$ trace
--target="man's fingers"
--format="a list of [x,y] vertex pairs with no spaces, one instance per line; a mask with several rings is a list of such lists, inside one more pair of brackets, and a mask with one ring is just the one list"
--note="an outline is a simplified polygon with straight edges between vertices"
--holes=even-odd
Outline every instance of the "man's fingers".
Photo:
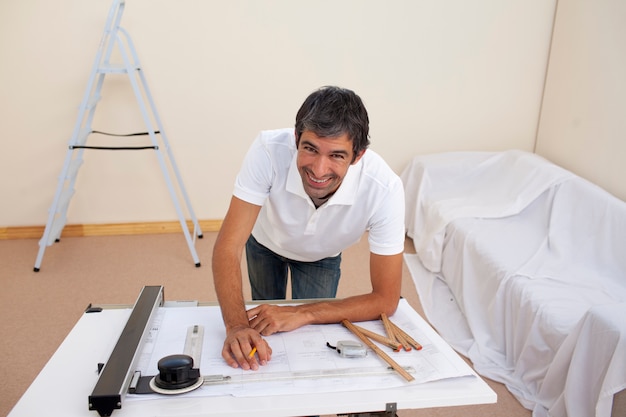
[[249,356],[251,351],[252,353],[253,348],[248,340],[242,341],[244,342],[235,341],[231,347],[234,356],[236,361],[238,362],[242,369],[247,370],[251,369],[255,370],[258,369],[258,364],[254,355]]
[[271,358],[272,350],[266,340],[262,338],[260,333],[251,326],[235,330],[228,334],[222,350],[222,355],[228,365],[234,368],[240,367],[245,370],[259,370],[259,364],[266,365]]
[[230,348],[225,344],[222,350],[222,356],[225,361],[230,367],[234,368],[238,368],[239,366],[238,362],[235,360]]
[[271,358],[272,350],[268,343],[263,339],[260,339],[260,342],[256,344],[256,350],[257,348],[256,355],[257,355],[261,365],[263,366],[267,364]]

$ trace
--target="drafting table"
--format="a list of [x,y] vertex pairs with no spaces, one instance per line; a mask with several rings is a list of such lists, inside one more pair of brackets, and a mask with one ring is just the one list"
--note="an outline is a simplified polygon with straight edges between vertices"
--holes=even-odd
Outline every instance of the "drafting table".
[[[496,402],[496,395],[491,389],[430,327],[403,299],[400,304],[411,311],[413,323],[445,357],[471,375],[422,383],[403,384],[393,388],[330,392],[318,392],[314,390],[298,394],[270,394],[251,396],[215,395],[206,397],[187,394],[172,396],[147,397],[137,401],[126,398],[121,409],[114,411],[112,415],[118,417],[160,416],[177,417],[206,416],[297,416],[317,414],[325,414],[378,412],[393,409],[409,409],[492,403]],[[105,308],[100,312],[83,314],[59,348],[7,417],[29,417],[37,415],[62,415],[66,417],[91,416],[98,417],[98,412],[88,410],[88,398],[98,380],[97,364],[108,358],[129,317],[129,308]],[[214,305],[197,308],[208,308],[219,315],[219,306]],[[224,339],[212,341],[220,350]],[[169,307],[167,302],[163,308],[168,312],[179,307]]]

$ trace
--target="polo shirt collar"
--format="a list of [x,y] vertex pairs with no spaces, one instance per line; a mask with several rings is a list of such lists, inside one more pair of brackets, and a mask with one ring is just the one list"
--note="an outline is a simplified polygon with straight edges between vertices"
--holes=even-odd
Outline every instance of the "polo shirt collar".
[[[350,166],[347,173],[342,182],[339,188],[325,205],[351,205],[355,202],[357,194],[360,174],[362,169],[363,157],[355,164]],[[293,157],[288,174],[286,184],[286,190],[310,201],[310,197],[306,193],[302,184],[302,180],[299,172],[297,168],[297,152]]]

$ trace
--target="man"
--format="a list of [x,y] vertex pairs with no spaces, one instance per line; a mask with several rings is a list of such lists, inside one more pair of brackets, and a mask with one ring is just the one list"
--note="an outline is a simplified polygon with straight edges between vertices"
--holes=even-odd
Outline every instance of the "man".
[[[261,132],[249,150],[237,178],[232,199],[214,247],[213,258],[214,282],[226,329],[226,337],[222,354],[229,366],[255,370],[271,359],[271,348],[262,337],[276,332],[290,331],[307,324],[337,323],[344,319],[359,321],[377,319],[382,312],[391,315],[395,311],[400,297],[404,235],[404,196],[401,180],[376,153],[369,149],[369,118],[361,99],[352,91],[336,87],[324,87],[310,94],[298,111],[295,128]],[[341,252],[359,240],[369,230],[371,292],[334,301],[340,274]],[[281,299],[286,297],[287,272],[291,270],[292,298],[323,298],[328,300],[294,306],[261,305],[246,311],[242,291],[241,257],[245,246],[253,299],[258,300]]]

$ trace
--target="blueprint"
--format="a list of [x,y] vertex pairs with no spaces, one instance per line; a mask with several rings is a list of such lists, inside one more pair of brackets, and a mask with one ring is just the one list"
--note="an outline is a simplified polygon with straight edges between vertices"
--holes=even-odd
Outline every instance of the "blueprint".
[[[328,347],[327,343],[334,346],[341,340],[360,340],[340,324],[314,325],[305,326],[291,332],[279,333],[265,337],[273,351],[270,362],[256,371],[229,368],[221,356],[225,332],[219,307],[200,307],[160,308],[151,326],[148,338],[141,353],[138,369],[144,375],[156,375],[158,371],[157,362],[167,355],[183,353],[188,330],[191,326],[202,326],[204,330],[200,371],[203,376],[230,376],[229,383],[207,384],[183,396],[215,396],[219,395],[246,396],[257,396],[299,394],[314,392],[333,392],[392,388],[409,384],[373,351],[369,348],[366,357],[356,358],[341,357],[336,351]],[[461,377],[476,377],[471,369],[403,299],[396,312],[390,319],[424,347],[420,350],[394,352],[389,348],[378,344],[393,360],[410,371],[415,378],[411,384]],[[380,320],[354,323],[382,335],[386,333]],[[152,398],[157,395],[129,395],[125,401],[133,401]]]

